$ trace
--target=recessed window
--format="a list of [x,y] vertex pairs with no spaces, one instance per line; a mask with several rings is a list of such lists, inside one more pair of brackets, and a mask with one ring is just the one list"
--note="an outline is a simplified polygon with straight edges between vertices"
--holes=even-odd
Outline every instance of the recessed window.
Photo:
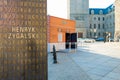
[[90,24],[90,30],[92,28],[92,24]]
[[103,23],[103,30],[105,28]]
[[104,31],[103,36],[105,36],[105,32]]
[[75,20],[79,20],[79,17],[77,16],[76,15]]
[[94,17],[94,20],[96,20],[96,17]]
[[84,21],[84,16],[76,16],[75,19],[76,20]]
[[100,29],[100,24],[98,24],[98,29]]
[[99,31],[98,36],[101,36],[100,32]]
[[96,29],[96,24],[94,24],[94,29]]
[[90,38],[92,36],[92,32],[90,32]]
[[103,18],[103,22],[105,20],[104,16]]
[[103,11],[101,10],[100,9],[99,14],[103,14]]
[[94,10],[91,10],[91,14],[94,14]]
[[113,10],[115,10],[115,6],[113,6]]
[[96,33],[94,33],[94,36],[96,36]]
[[98,21],[100,21],[100,17],[98,17]]

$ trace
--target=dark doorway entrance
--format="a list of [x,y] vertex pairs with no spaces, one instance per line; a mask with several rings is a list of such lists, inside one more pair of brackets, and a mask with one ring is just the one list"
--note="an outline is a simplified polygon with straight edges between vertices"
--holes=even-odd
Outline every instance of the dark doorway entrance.
[[65,44],[66,48],[66,49],[70,49],[68,48],[75,49],[76,48],[77,36],[77,34],[75,33],[66,33],[66,46]]
[[65,43],[66,49],[69,49],[69,45],[71,41],[71,37],[70,33],[66,33],[66,45]]
[[71,36],[71,49],[75,49],[77,46],[76,47],[77,38],[77,34],[76,33],[72,33]]

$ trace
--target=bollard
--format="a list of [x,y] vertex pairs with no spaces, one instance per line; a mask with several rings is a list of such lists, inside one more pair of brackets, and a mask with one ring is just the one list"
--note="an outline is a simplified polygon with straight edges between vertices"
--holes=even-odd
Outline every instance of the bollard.
[[53,63],[56,64],[57,63],[57,59],[56,52],[55,45],[53,45]]

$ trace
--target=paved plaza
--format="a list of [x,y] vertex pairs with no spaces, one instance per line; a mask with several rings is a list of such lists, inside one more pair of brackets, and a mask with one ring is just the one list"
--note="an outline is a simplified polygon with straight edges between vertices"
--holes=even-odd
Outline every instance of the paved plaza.
[[120,50],[120,42],[109,42],[105,43],[101,42],[97,42],[93,43],[80,43],[78,48],[77,48],[76,52],[68,50],[64,50],[64,51],[57,52],[58,63],[57,64],[53,64],[53,58],[52,53],[48,53],[48,80],[120,80]]

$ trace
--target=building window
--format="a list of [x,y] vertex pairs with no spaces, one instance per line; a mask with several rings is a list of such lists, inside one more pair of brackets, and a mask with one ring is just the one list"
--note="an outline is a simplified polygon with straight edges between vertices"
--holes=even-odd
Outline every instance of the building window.
[[91,38],[92,34],[90,31],[90,36]]
[[101,35],[99,31],[98,35],[100,38]]
[[62,42],[62,33],[58,33],[58,42]]
[[103,23],[103,25],[103,30],[105,27]]
[[113,12],[115,10],[115,6],[113,4]]
[[85,21],[84,16],[76,16],[75,19],[76,20],[84,21],[84,19]]
[[96,33],[94,33],[94,36],[96,36]]
[[98,24],[98,29],[100,29],[100,24]]
[[94,10],[91,10],[91,14],[94,14]]
[[96,20],[96,17],[94,17],[94,20]]
[[94,24],[94,29],[96,29],[96,24]]
[[100,9],[99,14],[103,14],[103,11],[101,10]]
[[103,18],[103,22],[105,20],[104,16]]
[[79,20],[79,17],[77,16],[76,15],[75,20]]
[[105,35],[105,33],[103,33],[103,38]]
[[92,24],[90,24],[90,30],[92,28]]
[[110,28],[112,25],[112,23],[110,23]]
[[113,25],[115,25],[115,22],[113,22]]
[[100,17],[98,17],[98,21],[100,21]]

